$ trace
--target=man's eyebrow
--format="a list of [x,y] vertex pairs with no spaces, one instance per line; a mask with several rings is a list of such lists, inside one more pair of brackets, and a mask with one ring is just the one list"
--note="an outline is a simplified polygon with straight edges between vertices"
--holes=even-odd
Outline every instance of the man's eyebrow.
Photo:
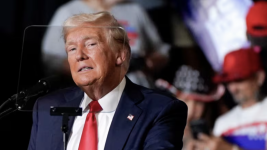
[[74,41],[67,41],[65,45],[70,45],[74,44]]
[[83,41],[90,40],[88,39],[98,40],[100,38],[97,36],[84,36],[86,37],[82,38]]
[[[99,37],[97,36],[84,36],[84,37],[80,39],[83,41],[85,41],[90,39],[99,40]],[[75,43],[74,40],[70,40],[72,41],[68,41],[67,40],[66,45],[70,45]]]

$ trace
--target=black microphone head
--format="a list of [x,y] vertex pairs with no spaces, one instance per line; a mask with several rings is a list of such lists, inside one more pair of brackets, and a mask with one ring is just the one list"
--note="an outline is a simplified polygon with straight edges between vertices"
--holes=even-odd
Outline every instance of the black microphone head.
[[22,92],[26,94],[20,94],[21,99],[25,98],[27,99],[33,97],[42,95],[55,90],[69,86],[66,82],[67,81],[66,77],[65,77],[61,75],[52,75],[54,76],[50,76],[40,79],[37,84],[32,87]]
[[46,92],[52,91],[57,89],[60,88],[63,81],[63,78],[61,76],[57,75],[52,75],[54,76],[50,76],[39,80],[39,83],[43,84],[47,91]]
[[[31,99],[35,97],[41,96],[49,92],[51,92],[58,89],[66,87],[70,85],[66,85],[65,81],[67,81],[65,76],[59,75],[52,75],[54,76],[50,76],[40,79],[35,85],[28,89],[22,91],[16,94],[11,99],[12,101],[16,101],[16,105],[20,107],[24,107],[25,104]],[[69,81],[69,78],[68,79]]]

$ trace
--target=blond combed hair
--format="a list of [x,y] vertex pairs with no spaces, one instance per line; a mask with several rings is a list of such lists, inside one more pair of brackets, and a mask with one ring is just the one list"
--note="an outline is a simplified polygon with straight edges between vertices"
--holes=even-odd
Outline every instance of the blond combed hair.
[[92,14],[83,13],[74,15],[66,20],[65,21],[63,25],[63,33],[64,39],[66,38],[66,34],[67,34],[70,28],[74,28],[87,23],[91,25],[94,27],[104,28],[105,31],[106,29],[105,35],[106,39],[112,50],[126,50],[126,61],[124,64],[125,69],[128,70],[130,61],[131,53],[131,49],[129,44],[129,40],[126,32],[123,28],[114,17],[113,15],[106,11],[101,11],[103,12],[91,13]]

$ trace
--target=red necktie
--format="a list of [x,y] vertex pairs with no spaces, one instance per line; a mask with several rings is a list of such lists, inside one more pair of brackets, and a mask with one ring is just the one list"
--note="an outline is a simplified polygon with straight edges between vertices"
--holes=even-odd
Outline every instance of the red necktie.
[[101,111],[102,109],[102,108],[98,102],[99,101],[93,100],[94,101],[90,102],[89,107],[90,111],[87,116],[86,119],[83,130],[79,146],[79,150],[97,150],[98,141],[97,130],[97,121],[95,115],[95,113]]

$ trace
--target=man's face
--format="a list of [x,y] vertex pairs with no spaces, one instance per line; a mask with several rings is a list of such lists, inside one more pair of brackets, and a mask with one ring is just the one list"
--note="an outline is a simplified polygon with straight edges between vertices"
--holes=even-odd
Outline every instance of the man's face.
[[116,53],[110,49],[110,47],[107,42],[104,32],[105,32],[103,28],[94,28],[79,27],[70,30],[66,36],[66,49],[72,77],[75,83],[79,86],[87,86],[92,85],[95,83],[102,84],[110,81],[112,77],[114,77],[115,68],[116,64]]
[[187,122],[185,130],[185,138],[188,137],[191,132],[190,123],[192,121],[200,119],[204,112],[205,107],[205,103],[203,102],[191,99],[185,96],[186,97],[181,96],[183,97],[176,97],[179,99],[183,100],[186,104],[188,107],[188,111]]
[[204,111],[205,106],[203,102],[198,101],[190,99],[184,99],[184,102],[187,104],[188,108],[188,119],[187,117],[188,122],[191,122],[192,120],[196,120],[200,119]]
[[103,0],[103,3],[106,5],[111,6],[117,3],[124,1],[125,0]]
[[227,87],[229,91],[232,95],[234,99],[238,104],[242,104],[252,99],[254,100],[257,99],[257,96],[259,88],[256,80],[255,77],[250,77],[250,78],[243,80],[229,82],[227,85]]

